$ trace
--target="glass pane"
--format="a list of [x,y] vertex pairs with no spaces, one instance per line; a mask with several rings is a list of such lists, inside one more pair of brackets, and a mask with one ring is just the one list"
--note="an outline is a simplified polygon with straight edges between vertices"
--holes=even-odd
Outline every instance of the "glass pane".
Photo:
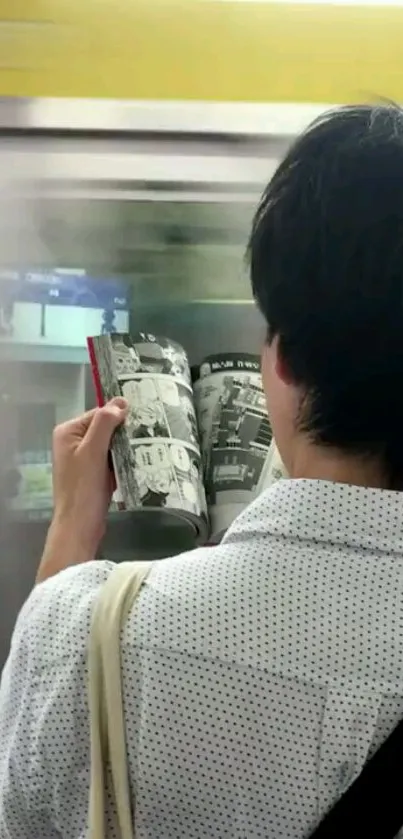
[[84,268],[96,276],[115,275],[127,277],[137,302],[147,300],[246,299],[250,297],[244,262],[246,244],[254,205],[246,202],[235,204],[230,196],[225,202],[152,200],[148,201],[123,200],[119,201],[100,200],[84,201],[46,200],[25,202],[17,226],[9,208],[3,207],[0,232],[0,248],[4,267],[27,267],[31,269]]
[[3,356],[13,373],[6,386],[7,398],[15,413],[14,465],[19,471],[19,485],[6,504],[18,521],[24,516],[45,518],[50,515],[51,497],[50,470],[51,432],[54,424],[96,404],[87,357],[86,335],[131,329],[170,337],[184,345],[192,365],[200,363],[207,354],[223,352],[258,353],[262,334],[262,324],[252,299],[245,254],[255,199],[230,185],[221,191],[188,187],[186,196],[180,189],[155,188],[131,191],[115,188],[113,198],[107,194],[85,197],[36,194],[29,197],[15,195],[0,203],[0,334]]

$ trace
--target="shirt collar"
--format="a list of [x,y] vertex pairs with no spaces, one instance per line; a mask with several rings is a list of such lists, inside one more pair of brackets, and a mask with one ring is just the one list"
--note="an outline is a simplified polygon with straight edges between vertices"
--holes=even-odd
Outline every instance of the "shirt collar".
[[244,537],[269,534],[302,540],[346,546],[403,555],[403,492],[361,487],[321,480],[287,479],[279,481],[259,496],[237,519],[229,529],[224,539],[225,543],[238,542]]

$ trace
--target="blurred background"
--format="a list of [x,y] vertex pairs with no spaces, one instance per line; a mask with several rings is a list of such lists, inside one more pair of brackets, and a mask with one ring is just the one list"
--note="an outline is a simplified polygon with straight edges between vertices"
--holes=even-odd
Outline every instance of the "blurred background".
[[[4,660],[16,613],[32,586],[51,511],[51,437],[53,425],[95,404],[86,351],[86,335],[130,329],[165,334],[184,344],[192,363],[200,362],[206,353],[222,351],[259,352],[262,324],[251,299],[244,256],[252,214],[262,189],[293,138],[329,105],[381,98],[403,100],[403,9],[400,3],[257,2],[247,0],[0,0],[0,599],[0,669]],[[104,552],[113,559],[130,557],[130,520],[111,515]]]

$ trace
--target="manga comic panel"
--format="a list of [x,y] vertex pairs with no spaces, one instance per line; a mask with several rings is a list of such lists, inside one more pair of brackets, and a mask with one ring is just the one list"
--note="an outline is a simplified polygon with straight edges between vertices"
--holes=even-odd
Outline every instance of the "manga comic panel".
[[208,486],[209,502],[213,504],[219,503],[219,494],[238,491],[249,494],[252,498],[256,491],[265,461],[262,451],[251,446],[248,450],[236,448],[225,448],[213,450],[210,463],[210,469]]
[[223,376],[220,392],[212,414],[211,439],[211,453],[208,471],[206,478],[208,491],[212,504],[217,498],[217,493],[240,489],[253,495],[256,491],[268,453],[272,435],[266,409],[263,391],[257,376]]
[[217,474],[211,467],[214,451],[238,450],[238,461],[243,451],[246,464],[251,449],[256,453],[257,463],[265,460],[269,450],[272,434],[267,414],[260,376],[256,374],[243,374],[225,375],[221,373],[205,377],[195,384],[195,398],[206,482],[209,488],[217,478]]
[[260,371],[260,364],[257,356],[230,353],[209,357],[194,372],[194,399],[198,421],[205,485],[212,527],[212,538],[221,537],[232,521],[257,494],[260,488],[265,465],[268,458],[272,434],[267,414]]
[[215,409],[213,413],[212,434],[212,448],[238,447],[246,451],[252,446],[268,452],[272,436],[269,421],[267,416],[265,400],[260,381],[252,376],[224,376]]
[[191,377],[188,359],[185,350],[178,344],[166,338],[156,336],[146,333],[139,333],[134,335],[124,334],[115,334],[111,336],[116,376],[119,378],[140,373],[168,375],[181,382],[191,389]]
[[[120,495],[126,509],[135,509],[139,503],[139,498],[133,478],[133,472],[132,453],[126,428],[122,426],[116,430],[113,438],[112,451],[113,462]],[[98,374],[102,387],[103,398],[105,402],[121,394],[119,384],[115,373],[111,342],[109,336],[104,336],[92,339],[98,370]]]
[[174,439],[186,445],[191,446],[199,453],[199,446],[197,422],[192,396],[187,387],[171,378],[160,375],[138,375],[134,378],[119,380],[120,393],[128,400],[130,408],[128,417],[126,421],[126,427],[130,440],[150,439],[161,438]]
[[159,441],[154,443],[146,442],[137,443],[132,441],[132,447],[134,466],[134,475],[141,503],[144,508],[166,508],[190,513],[197,517],[206,517],[206,504],[202,476],[200,457],[192,450],[177,443]]

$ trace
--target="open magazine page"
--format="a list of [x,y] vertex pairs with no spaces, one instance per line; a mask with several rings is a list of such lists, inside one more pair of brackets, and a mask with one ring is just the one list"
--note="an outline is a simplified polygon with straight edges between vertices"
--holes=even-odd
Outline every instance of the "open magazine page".
[[220,538],[233,520],[253,499],[261,489],[272,436],[262,386],[259,357],[250,355],[229,353],[208,357],[194,374],[194,395],[199,427],[207,498],[212,528],[212,540]]
[[119,488],[126,508],[175,512],[194,524],[199,539],[205,538],[207,530],[207,516],[198,433],[188,361],[183,348],[167,339],[141,333],[137,335],[114,334],[93,339],[100,381],[105,400],[112,395],[123,395],[128,401],[130,409],[125,427],[117,432],[112,446]]
[[261,475],[260,484],[257,491],[260,492],[268,488],[281,479],[289,477],[288,476],[276,445],[274,438],[272,438],[267,458]]

